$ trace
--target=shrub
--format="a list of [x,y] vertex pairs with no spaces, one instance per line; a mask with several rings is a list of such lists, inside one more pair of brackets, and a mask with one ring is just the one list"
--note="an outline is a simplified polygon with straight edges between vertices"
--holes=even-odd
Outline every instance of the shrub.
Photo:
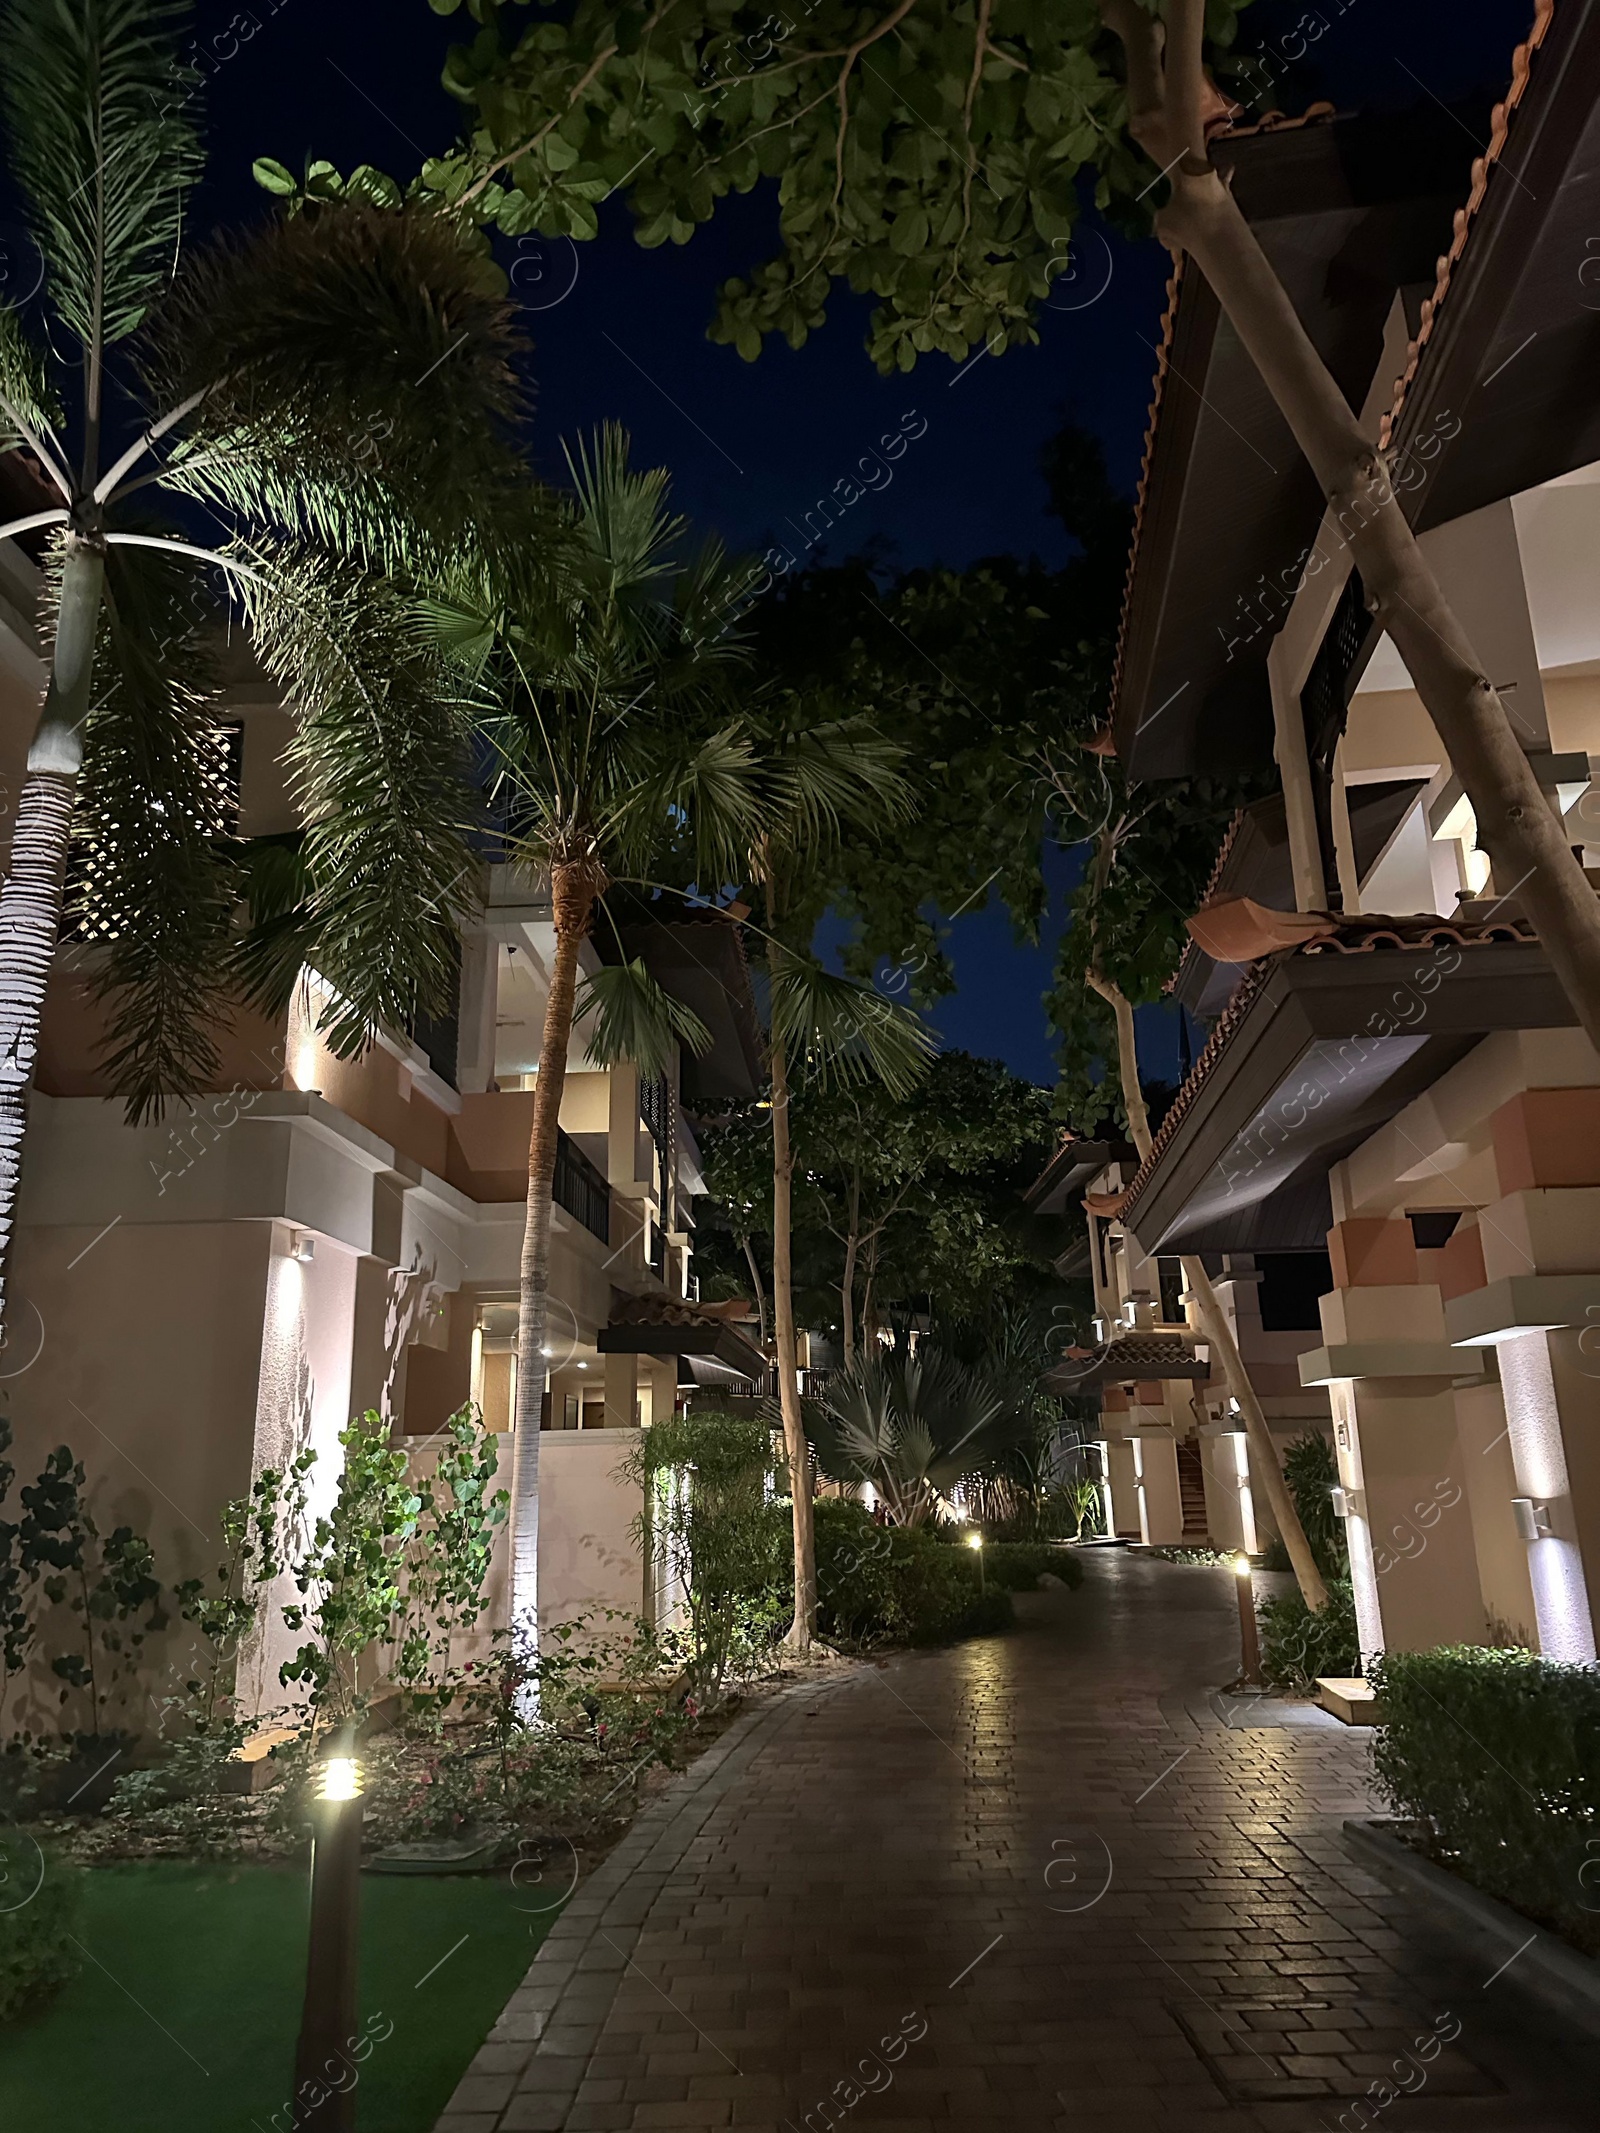
[[1331,1580],[1328,1587],[1328,1605],[1319,1613],[1312,1613],[1297,1589],[1270,1599],[1258,1607],[1263,1673],[1272,1686],[1309,1694],[1318,1676],[1352,1676],[1360,1670],[1360,1652],[1352,1589],[1347,1581]]
[[711,1409],[664,1419],[644,1434],[642,1445],[624,1464],[624,1471],[646,1491],[647,1507],[636,1523],[637,1538],[683,1584],[689,1617],[690,1665],[698,1688],[715,1698],[728,1678],[755,1672],[769,1657],[793,1610],[790,1506],[767,1492],[777,1479],[771,1430],[766,1420]]
[[932,1644],[1003,1629],[1014,1619],[1009,1593],[996,1584],[983,1591],[974,1552],[943,1544],[919,1528],[875,1526],[862,1506],[837,1499],[824,1499],[816,1505],[816,1543],[821,1623],[825,1634],[837,1642],[860,1646],[884,1643]]
[[0,1838],[0,1992],[0,2024],[8,2021],[59,1987],[76,1973],[78,1965],[72,1939],[82,1878],[81,1870],[39,1849],[30,1837],[10,1830]]
[[1068,1549],[1046,1543],[1014,1541],[986,1542],[984,1553],[984,1574],[988,1584],[1010,1592],[1035,1590],[1041,1573],[1049,1573],[1065,1586],[1075,1588],[1082,1583],[1083,1571],[1079,1557]]
[[1338,1481],[1336,1453],[1330,1440],[1317,1431],[1308,1431],[1286,1447],[1283,1460],[1285,1478],[1316,1564],[1326,1578],[1349,1578],[1349,1558],[1343,1523],[1333,1509],[1332,1489]]
[[1396,1814],[1417,1826],[1426,1848],[1480,1887],[1600,1954],[1600,1742],[1600,1675],[1590,1668],[1559,1664],[1516,1649],[1449,1647],[1423,1653],[1387,1653],[1368,1670],[1384,1706],[1385,1724],[1373,1752],[1379,1781]]

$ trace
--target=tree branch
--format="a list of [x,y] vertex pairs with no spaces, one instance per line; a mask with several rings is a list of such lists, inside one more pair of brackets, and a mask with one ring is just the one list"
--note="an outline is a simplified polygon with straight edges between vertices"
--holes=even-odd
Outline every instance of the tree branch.
[[1165,89],[1162,64],[1162,27],[1136,0],[1101,0],[1101,18],[1123,45],[1126,60],[1130,135],[1160,163],[1165,163]]
[[[570,90],[565,107],[545,122],[533,135],[513,149],[493,160],[461,196],[456,205],[465,208],[484,191],[498,173],[532,150],[567,116],[618,49],[614,43],[600,52]],[[651,28],[659,18],[653,15],[646,27]]]
[[1202,57],[1205,11],[1204,0],[1169,0],[1164,72],[1168,151],[1198,165],[1201,172],[1209,168],[1205,137],[1206,82]]

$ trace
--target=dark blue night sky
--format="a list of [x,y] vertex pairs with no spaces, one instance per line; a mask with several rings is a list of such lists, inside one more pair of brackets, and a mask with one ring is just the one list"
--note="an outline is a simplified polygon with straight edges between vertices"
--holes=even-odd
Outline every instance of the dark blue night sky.
[[[725,204],[686,249],[639,250],[620,200],[605,210],[600,238],[582,247],[529,240],[504,256],[526,306],[535,397],[531,449],[542,472],[562,475],[561,442],[610,417],[627,424],[639,456],[672,467],[678,507],[740,549],[795,541],[790,524],[911,409],[928,427],[895,464],[892,483],[864,497],[838,529],[835,557],[875,542],[892,565],[959,565],[1005,550],[1063,561],[1067,540],[1048,514],[1037,461],[1043,440],[1069,417],[1102,437],[1113,474],[1130,492],[1137,479],[1168,259],[1155,244],[1091,243],[1081,286],[1062,286],[1061,309],[1043,318],[1040,346],[956,367],[928,357],[909,378],[880,379],[862,352],[866,303],[836,292],[827,327],[797,353],[774,343],[754,366],[704,339],[716,284],[763,257],[771,247],[772,201],[761,191]],[[471,18],[438,19],[423,0],[254,0],[255,33],[218,64],[208,95],[211,168],[196,208],[201,221],[236,223],[265,211],[248,173],[252,157],[268,153],[297,168],[309,156],[376,164],[403,178],[453,139],[459,110],[437,85],[443,55]],[[1249,11],[1246,45],[1268,45],[1308,17],[1327,24],[1283,93],[1286,109],[1325,95],[1344,106],[1400,108],[1508,79],[1511,51],[1532,20],[1532,0],[1272,0]],[[1054,1078],[1041,1001],[1054,941],[1018,946],[1004,912],[993,908],[960,917],[951,938],[960,987],[934,1016],[947,1042],[995,1056],[1041,1081]],[[1166,1010],[1151,1010],[1150,1069],[1172,1074],[1176,1039]],[[241,14],[231,0],[206,0],[197,13],[203,33],[220,33]],[[1077,873],[1074,858],[1052,858],[1054,903]],[[1477,143],[1463,135],[1462,196]]]

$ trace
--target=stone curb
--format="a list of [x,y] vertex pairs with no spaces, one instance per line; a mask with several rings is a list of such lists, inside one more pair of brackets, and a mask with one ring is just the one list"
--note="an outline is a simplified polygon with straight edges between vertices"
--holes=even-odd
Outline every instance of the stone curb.
[[801,1698],[826,1693],[857,1677],[853,1668],[837,1678],[796,1682],[743,1714],[652,1801],[591,1877],[572,1895],[436,2123],[435,2133],[561,2133],[646,1918],[710,1816]]
[[1561,2015],[1600,2035],[1600,1965],[1493,1897],[1418,1854],[1391,1833],[1392,1823],[1346,1818],[1342,1831],[1347,1847],[1386,1875],[1452,1915],[1451,1924],[1473,1928],[1472,1953],[1481,1957],[1485,1943],[1515,1962],[1518,1981]]

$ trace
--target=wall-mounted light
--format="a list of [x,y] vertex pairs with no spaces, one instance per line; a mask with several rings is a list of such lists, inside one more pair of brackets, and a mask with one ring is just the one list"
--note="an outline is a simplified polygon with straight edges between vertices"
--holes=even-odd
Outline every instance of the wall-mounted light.
[[1530,1542],[1551,1537],[1552,1531],[1548,1505],[1532,1498],[1518,1496],[1510,1500],[1516,1530],[1520,1538]]
[[297,1232],[294,1237],[291,1253],[293,1259],[302,1264],[310,1264],[315,1258],[315,1239],[309,1232]]
[[1336,1484],[1330,1487],[1330,1496],[1335,1516],[1342,1520],[1365,1516],[1363,1491]]

